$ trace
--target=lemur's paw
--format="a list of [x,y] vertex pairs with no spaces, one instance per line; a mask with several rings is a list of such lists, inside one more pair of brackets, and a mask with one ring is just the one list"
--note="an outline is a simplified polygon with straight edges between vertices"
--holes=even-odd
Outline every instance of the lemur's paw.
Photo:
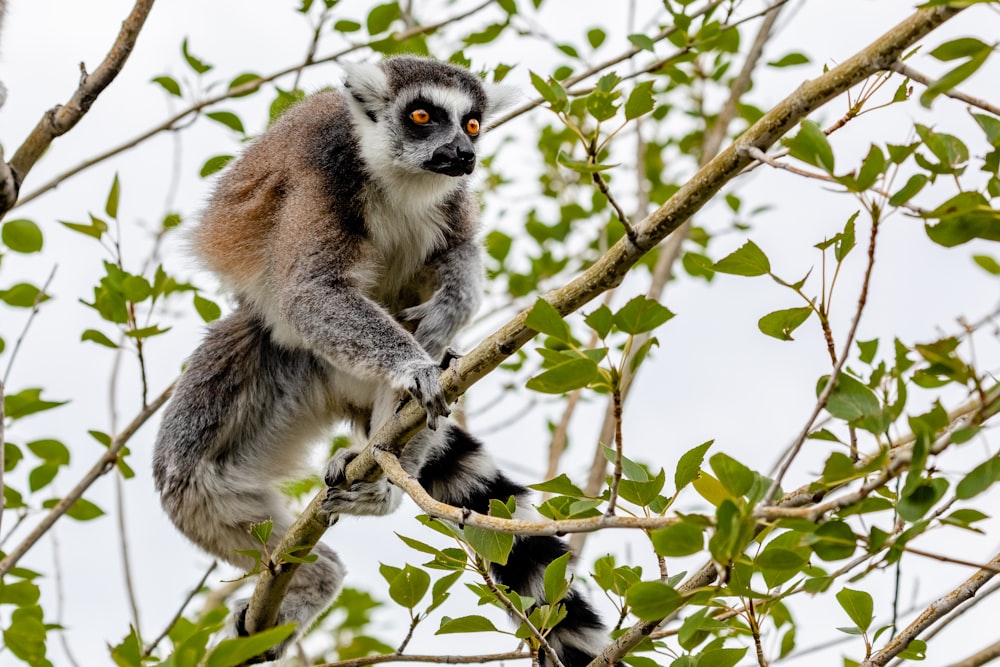
[[422,364],[413,371],[407,390],[421,405],[427,411],[427,427],[436,431],[438,418],[447,417],[450,413],[450,408],[446,397],[439,381],[441,371],[436,363]]
[[340,486],[346,480],[346,467],[357,457],[357,452],[347,449],[339,449],[334,454],[327,464],[324,479],[327,486],[332,488]]
[[359,482],[352,485],[349,489],[333,488],[328,489],[326,497],[322,505],[322,511],[331,516],[341,514],[364,515],[385,515],[392,511],[399,502],[399,491],[383,477],[373,482]]
[[[250,598],[238,600],[234,603],[233,629],[237,637],[247,637],[251,635],[246,628],[246,616],[250,602]],[[272,661],[279,659],[288,643],[287,640],[278,645],[269,649],[263,653],[244,662],[243,664],[255,664]]]

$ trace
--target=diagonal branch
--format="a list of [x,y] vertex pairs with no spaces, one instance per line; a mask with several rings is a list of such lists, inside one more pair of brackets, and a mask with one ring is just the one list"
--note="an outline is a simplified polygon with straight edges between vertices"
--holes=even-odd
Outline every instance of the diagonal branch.
[[990,561],[987,567],[980,570],[952,591],[932,603],[912,622],[883,647],[861,663],[860,667],[882,667],[892,658],[901,652],[928,627],[958,606],[975,595],[977,591],[1000,571],[1000,553]]
[[98,478],[115,469],[121,451],[131,438],[167,400],[173,392],[174,384],[171,384],[155,399],[140,411],[133,421],[114,437],[108,449],[68,494],[60,500],[31,532],[0,561],[0,576],[8,573],[28,550],[51,528],[54,523],[72,507]]
[[[751,161],[747,148],[752,146],[765,150],[794,127],[800,120],[872,74],[890,67],[909,46],[961,11],[959,7],[922,8],[838,66],[801,85],[699,171],[664,204],[636,226],[635,239],[622,238],[585,271],[568,283],[543,297],[563,315],[574,311],[604,292],[617,286],[629,271],[647,253],[706,204]],[[496,331],[441,375],[442,388],[453,401],[536,335],[535,331],[526,326],[527,309]],[[425,425],[424,411],[412,401],[381,428],[346,470],[346,484],[377,478],[380,473],[373,450],[380,448],[396,453]],[[299,556],[310,551],[329,525],[321,510],[325,492],[317,494],[277,547],[275,553],[291,552]],[[262,572],[247,612],[248,627],[271,628],[261,614],[265,607],[276,613],[281,598],[297,567],[297,563],[286,563],[274,573]],[[644,632],[631,628],[610,645],[592,665],[604,665],[624,655],[654,628],[655,624]]]
[[[64,134],[74,127],[87,112],[100,94],[114,79],[121,70],[132,51],[139,33],[153,5],[153,0],[137,0],[132,10],[123,23],[117,38],[105,58],[92,74],[82,73],[81,81],[78,88],[66,104],[54,107],[45,114],[11,159],[9,165],[16,185],[20,184],[24,178],[55,138]],[[13,206],[15,201],[3,199],[0,203],[0,218]]]

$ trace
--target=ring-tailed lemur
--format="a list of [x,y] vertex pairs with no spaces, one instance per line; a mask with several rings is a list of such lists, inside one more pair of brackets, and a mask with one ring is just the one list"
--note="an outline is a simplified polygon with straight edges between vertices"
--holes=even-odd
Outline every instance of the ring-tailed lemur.
[[[476,163],[475,146],[483,119],[507,104],[512,95],[499,86],[487,86],[465,69],[421,58],[395,57],[379,64],[348,66],[344,92],[320,92],[289,110],[224,173],[192,238],[195,252],[237,298],[236,311],[212,327],[189,361],[163,419],[154,454],[154,477],[167,513],[183,533],[210,553],[244,568],[253,564],[236,550],[257,548],[249,525],[271,519],[275,543],[294,520],[274,482],[299,474],[309,446],[321,440],[337,419],[347,419],[368,436],[391,414],[404,390],[426,407],[429,427],[408,443],[401,462],[437,500],[486,513],[490,499],[515,497],[526,507],[527,490],[500,473],[480,443],[452,422],[438,379],[447,344],[479,307],[483,275],[481,249],[476,240],[478,202],[466,182]],[[279,613],[280,622],[294,621],[301,632],[333,601],[345,572],[334,550],[321,543],[313,550],[319,560],[299,567]],[[587,665],[607,636],[592,607],[574,589],[564,601],[569,614],[549,636],[565,667]],[[544,566],[567,551],[562,541],[551,537],[518,537],[506,566],[493,567],[498,580],[542,602]],[[330,513],[385,514],[398,505],[399,491],[383,480],[343,490],[331,488],[323,510]],[[354,452],[342,452],[328,464],[326,482],[335,488]]]

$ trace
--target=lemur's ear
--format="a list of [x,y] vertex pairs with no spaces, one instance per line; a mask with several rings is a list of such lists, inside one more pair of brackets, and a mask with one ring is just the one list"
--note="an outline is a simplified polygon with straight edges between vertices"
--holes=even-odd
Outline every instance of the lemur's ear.
[[508,84],[485,83],[483,84],[488,100],[488,105],[484,115],[488,118],[494,117],[500,112],[513,105],[523,97],[520,89]]
[[385,73],[378,65],[369,63],[342,63],[346,73],[344,83],[350,101],[353,107],[375,122],[377,122],[378,112],[388,104],[389,98],[388,82]]

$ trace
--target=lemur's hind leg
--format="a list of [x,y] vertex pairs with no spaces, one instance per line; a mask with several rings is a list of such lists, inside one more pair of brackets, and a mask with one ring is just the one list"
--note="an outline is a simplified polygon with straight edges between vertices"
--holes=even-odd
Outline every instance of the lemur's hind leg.
[[[295,475],[306,456],[307,447],[327,430],[331,417],[323,388],[328,376],[326,367],[308,352],[291,350],[273,344],[269,330],[254,316],[241,309],[215,324],[189,361],[165,413],[154,451],[154,475],[164,508],[173,522],[188,538],[212,554],[247,571],[256,566],[256,559],[240,551],[266,551],[251,533],[252,524],[271,521],[273,526],[266,550],[272,559],[278,556],[275,548],[295,518],[275,485]],[[299,566],[279,612],[279,623],[296,622],[297,632],[274,652],[278,654],[332,603],[344,579],[344,568],[335,553],[324,545],[316,546],[317,561]],[[242,618],[245,604],[235,612]]]

